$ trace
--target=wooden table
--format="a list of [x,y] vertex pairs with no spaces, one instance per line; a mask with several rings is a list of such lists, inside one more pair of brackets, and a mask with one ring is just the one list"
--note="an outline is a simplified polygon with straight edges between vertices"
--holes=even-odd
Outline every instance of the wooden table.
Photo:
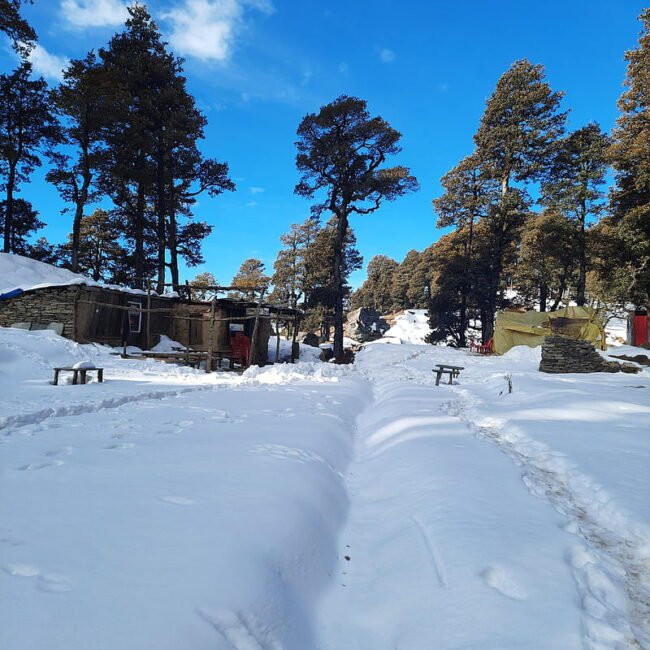
[[436,386],[438,386],[441,378],[443,374],[449,374],[449,384],[453,384],[452,380],[460,375],[460,371],[464,369],[464,367],[455,366],[446,364],[436,364],[436,368],[431,371],[436,373]]
[[89,372],[97,372],[97,382],[103,382],[103,368],[84,368],[62,367],[56,367],[54,370],[54,376],[53,385],[58,385],[59,374],[64,371],[68,371],[73,373],[72,385],[76,385],[79,383],[86,384],[87,374]]

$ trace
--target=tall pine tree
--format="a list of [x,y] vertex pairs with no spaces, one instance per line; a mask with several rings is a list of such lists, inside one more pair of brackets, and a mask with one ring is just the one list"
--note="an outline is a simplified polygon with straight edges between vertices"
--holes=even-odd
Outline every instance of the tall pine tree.
[[333,214],[336,220],[336,236],[332,272],[335,291],[334,300],[334,355],[337,360],[343,360],[344,266],[345,243],[351,214],[369,214],[377,210],[384,201],[391,201],[417,188],[417,182],[406,167],[398,166],[387,168],[383,166],[389,156],[399,153],[401,134],[380,117],[371,117],[365,101],[344,95],[321,108],[318,113],[305,116],[299,125],[296,164],[301,176],[294,192],[309,199],[324,193],[324,198],[312,208],[313,214],[319,216],[325,212]]
[[620,243],[614,257],[609,258],[609,264],[621,267],[629,277],[624,298],[641,306],[650,307],[650,7],[642,12],[640,19],[643,25],[638,47],[625,54],[628,65],[624,91],[618,103],[621,112],[612,135],[613,143],[610,150],[611,162],[615,169],[616,181],[610,197],[610,209]]
[[3,226],[4,252],[13,252],[12,243],[16,241],[15,233],[18,227],[15,203],[20,184],[29,180],[31,174],[35,168],[41,166],[41,156],[43,151],[54,145],[59,137],[59,127],[49,108],[49,100],[46,82],[41,78],[31,79],[32,68],[30,63],[24,61],[13,73],[0,75],[0,187],[4,192],[4,222]]
[[542,204],[568,217],[575,226],[575,250],[578,260],[578,274],[575,300],[578,306],[584,305],[586,300],[585,295],[588,256],[587,245],[587,227],[598,220],[605,207],[603,186],[607,170],[607,148],[610,141],[597,124],[590,124],[571,133],[560,141],[542,182]]
[[488,100],[478,131],[475,136],[476,154],[483,175],[499,184],[500,194],[498,201],[491,205],[486,220],[491,256],[486,272],[486,293],[482,316],[484,340],[492,337],[498,297],[503,276],[505,258],[517,239],[518,231],[529,211],[530,200],[525,190],[527,184],[539,180],[551,162],[556,142],[563,134],[567,114],[559,110],[562,93],[554,92],[545,80],[542,66],[533,64],[526,60],[519,60],[498,81],[495,90]]

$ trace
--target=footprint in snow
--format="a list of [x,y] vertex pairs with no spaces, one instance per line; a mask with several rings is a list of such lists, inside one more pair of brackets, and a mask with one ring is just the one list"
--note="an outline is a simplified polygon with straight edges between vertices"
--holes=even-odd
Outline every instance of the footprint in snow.
[[60,574],[44,574],[38,577],[37,588],[42,591],[52,593],[61,593],[70,591],[71,587],[69,579],[65,576]]
[[18,563],[16,564],[9,564],[4,567],[4,571],[9,575],[17,577],[37,577],[40,573],[39,569],[32,565],[26,564]]
[[485,584],[505,596],[515,600],[527,600],[528,596],[524,589],[518,583],[512,574],[506,568],[495,566],[488,567],[480,574]]
[[50,457],[65,455],[71,455],[73,451],[72,447],[67,446],[65,447],[52,449],[45,452],[44,455]]
[[17,468],[22,471],[31,471],[43,469],[49,467],[55,467],[65,465],[64,461],[60,460],[56,460],[51,462],[37,463],[31,463]]
[[104,447],[104,449],[109,450],[125,449],[129,449],[135,447],[134,443],[123,442],[125,443],[117,443],[109,445]]
[[164,497],[160,497],[160,501],[170,504],[177,505],[192,505],[196,502],[187,498],[175,496],[166,496]]

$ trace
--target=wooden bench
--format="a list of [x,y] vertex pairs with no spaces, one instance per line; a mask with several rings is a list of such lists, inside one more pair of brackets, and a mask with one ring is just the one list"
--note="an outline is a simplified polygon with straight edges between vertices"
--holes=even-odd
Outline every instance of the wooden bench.
[[436,373],[436,386],[438,386],[441,378],[443,374],[449,374],[449,384],[452,384],[452,380],[460,375],[460,371],[464,369],[464,367],[462,367],[444,364],[436,364],[436,368],[431,371]]
[[97,372],[97,382],[103,382],[103,368],[84,368],[62,367],[57,367],[53,369],[54,373],[53,385],[58,385],[58,382],[60,373],[65,371],[73,373],[72,383],[73,385],[82,384],[86,384],[87,374],[89,372]]

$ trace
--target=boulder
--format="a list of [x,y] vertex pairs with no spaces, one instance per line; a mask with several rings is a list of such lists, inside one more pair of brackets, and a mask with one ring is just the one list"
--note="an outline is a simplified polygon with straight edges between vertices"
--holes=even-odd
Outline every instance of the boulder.
[[349,313],[344,328],[344,333],[347,337],[359,342],[365,342],[380,339],[389,328],[388,324],[376,309],[364,307],[355,310]]
[[303,344],[308,346],[315,347],[319,347],[319,342],[320,344],[319,337],[314,333],[309,331],[304,337],[302,341]]

